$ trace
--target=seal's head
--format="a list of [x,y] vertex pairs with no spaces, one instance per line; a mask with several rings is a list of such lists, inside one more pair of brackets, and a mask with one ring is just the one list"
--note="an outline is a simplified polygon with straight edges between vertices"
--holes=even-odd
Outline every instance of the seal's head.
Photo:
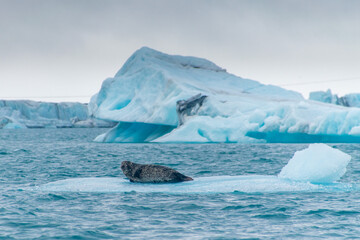
[[121,164],[121,170],[123,171],[124,175],[128,177],[129,176],[131,176],[133,170],[135,165],[136,165],[136,164],[130,161],[123,161]]

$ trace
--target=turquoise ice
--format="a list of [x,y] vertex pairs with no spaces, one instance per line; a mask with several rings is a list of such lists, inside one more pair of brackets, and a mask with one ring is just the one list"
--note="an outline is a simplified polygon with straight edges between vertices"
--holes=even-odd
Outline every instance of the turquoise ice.
[[[119,123],[115,128],[97,137],[95,141],[102,142],[240,142],[244,143],[267,142],[360,142],[360,109],[333,105],[304,99],[300,93],[242,78],[229,73],[224,69],[207,60],[199,58],[169,55],[147,48],[141,48],[132,55],[114,77],[105,80],[99,92],[93,96],[89,105],[90,113],[100,119],[115,121]],[[184,119],[184,123],[180,127],[176,109],[176,101],[188,99],[198,94],[207,96],[202,106]]]

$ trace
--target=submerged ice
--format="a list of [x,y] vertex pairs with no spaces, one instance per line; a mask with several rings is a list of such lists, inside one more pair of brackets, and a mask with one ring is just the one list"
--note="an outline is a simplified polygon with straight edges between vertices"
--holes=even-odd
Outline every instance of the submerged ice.
[[[100,90],[91,100],[89,104],[90,113],[97,118],[118,122],[117,126],[95,139],[101,142],[360,142],[360,108],[350,108],[304,99],[299,93],[270,85],[265,85],[253,80],[246,79],[230,74],[210,61],[198,58],[169,55],[147,48],[141,48],[133,54],[115,76],[104,81]],[[183,112],[178,104],[182,104],[187,109]]]
[[312,144],[306,149],[296,152],[294,156],[282,170],[278,176],[251,175],[237,176],[218,176],[194,178],[194,181],[185,182],[170,184],[152,184],[132,183],[125,179],[121,178],[87,178],[67,179],[45,184],[37,188],[37,190],[46,191],[73,192],[154,192],[179,193],[213,193],[242,192],[250,193],[257,192],[275,192],[318,191],[343,191],[360,190],[356,184],[336,183],[344,174],[351,157],[347,154],[339,150],[330,147],[324,144]]

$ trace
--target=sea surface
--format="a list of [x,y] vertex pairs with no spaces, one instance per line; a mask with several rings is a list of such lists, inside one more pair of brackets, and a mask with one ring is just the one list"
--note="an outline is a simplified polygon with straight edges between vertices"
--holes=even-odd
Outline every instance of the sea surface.
[[[96,143],[91,141],[105,129],[25,129],[23,130],[0,130],[0,239],[355,239],[360,237],[360,191],[357,186],[360,181],[360,144],[330,144],[334,147],[351,155],[352,159],[340,184],[324,186],[305,183],[293,184],[275,182],[276,176],[296,151],[306,148],[308,144],[120,144]],[[122,160],[129,160],[140,163],[151,163],[169,166],[195,179],[194,183],[166,184],[144,184],[128,183],[119,167]]]

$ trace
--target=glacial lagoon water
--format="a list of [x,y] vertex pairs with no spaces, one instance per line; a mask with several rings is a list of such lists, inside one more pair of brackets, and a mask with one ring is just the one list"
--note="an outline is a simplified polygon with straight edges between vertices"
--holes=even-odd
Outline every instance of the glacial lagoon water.
[[[0,130],[0,239],[332,239],[359,238],[360,232],[360,144],[331,144],[331,146],[351,155],[352,159],[343,178],[336,184],[320,184],[298,183],[279,181],[276,176],[291,158],[296,151],[306,148],[308,144],[124,144],[98,143],[91,141],[105,129],[19,129],[19,130]],[[119,166],[122,160],[130,160],[141,163],[154,163],[168,166],[195,178],[195,182],[165,185],[141,184],[130,184],[124,177]]]

